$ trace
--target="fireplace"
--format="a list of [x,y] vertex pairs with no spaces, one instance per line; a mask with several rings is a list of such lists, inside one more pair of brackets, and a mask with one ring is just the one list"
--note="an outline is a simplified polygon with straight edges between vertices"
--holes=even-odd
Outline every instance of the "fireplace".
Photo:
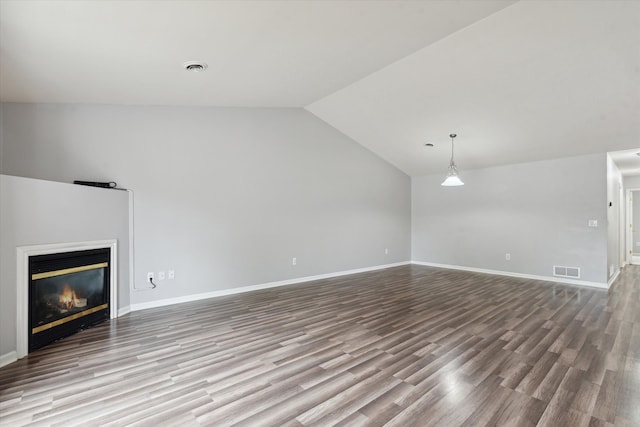
[[112,240],[51,244],[17,247],[17,358],[24,357],[30,352],[83,329],[109,319],[117,319],[117,241]]
[[34,256],[29,258],[29,351],[35,350],[58,339],[65,337],[77,331],[108,319],[110,311],[109,307],[110,283],[109,274],[110,248]]

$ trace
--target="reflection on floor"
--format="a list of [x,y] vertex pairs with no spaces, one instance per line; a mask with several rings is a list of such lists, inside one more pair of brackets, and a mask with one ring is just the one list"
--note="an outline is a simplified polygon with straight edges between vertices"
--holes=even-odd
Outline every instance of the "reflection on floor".
[[627,266],[610,291],[427,267],[414,265],[136,312],[65,339],[0,370],[0,419],[3,424],[129,424],[138,422],[180,425],[389,425],[393,426],[462,425],[640,425],[640,266]]

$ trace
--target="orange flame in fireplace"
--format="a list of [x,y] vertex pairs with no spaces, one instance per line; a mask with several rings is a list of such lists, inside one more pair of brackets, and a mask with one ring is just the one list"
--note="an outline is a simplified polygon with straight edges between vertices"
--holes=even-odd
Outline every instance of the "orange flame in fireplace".
[[75,292],[69,286],[65,284],[62,292],[59,297],[59,301],[62,306],[68,310],[70,310],[74,307],[74,303],[77,298]]

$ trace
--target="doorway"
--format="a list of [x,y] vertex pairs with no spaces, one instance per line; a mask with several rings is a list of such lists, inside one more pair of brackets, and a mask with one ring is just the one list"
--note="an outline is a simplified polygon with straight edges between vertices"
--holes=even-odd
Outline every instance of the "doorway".
[[627,245],[628,263],[636,265],[640,265],[640,189],[629,189],[627,192],[627,221],[628,225],[627,230]]

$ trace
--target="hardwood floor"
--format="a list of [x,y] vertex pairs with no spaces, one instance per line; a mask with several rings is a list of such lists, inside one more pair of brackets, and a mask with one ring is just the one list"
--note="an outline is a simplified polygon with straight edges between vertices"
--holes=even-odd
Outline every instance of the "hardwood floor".
[[610,291],[418,266],[405,266],[379,271],[136,312],[62,340],[0,370],[0,425],[199,425],[278,426],[379,425],[398,426],[519,425],[575,426],[640,425],[640,267],[628,266]]

